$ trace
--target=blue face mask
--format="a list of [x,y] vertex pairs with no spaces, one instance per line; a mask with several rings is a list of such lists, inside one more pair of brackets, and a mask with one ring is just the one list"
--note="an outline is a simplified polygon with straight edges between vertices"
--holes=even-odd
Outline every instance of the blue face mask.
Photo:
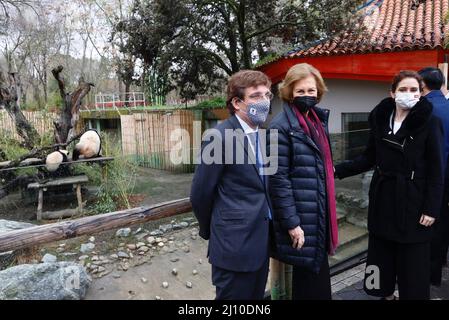
[[247,112],[246,110],[247,115],[250,120],[254,125],[258,126],[264,123],[266,120],[268,116],[270,108],[270,104],[271,104],[269,100],[263,100],[261,101],[247,104]]

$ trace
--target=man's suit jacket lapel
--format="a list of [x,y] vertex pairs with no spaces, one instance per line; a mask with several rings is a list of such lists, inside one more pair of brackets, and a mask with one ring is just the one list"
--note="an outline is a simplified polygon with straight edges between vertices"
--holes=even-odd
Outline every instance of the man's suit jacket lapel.
[[[263,179],[262,178],[259,174],[255,159],[256,159],[254,153],[248,149],[250,148],[249,144],[250,142],[243,129],[239,122],[239,121],[235,115],[232,115],[230,119],[231,122],[233,126],[237,137],[237,141],[244,147],[245,153],[245,160],[247,159],[251,161],[252,166],[255,170],[257,175],[262,183],[264,183]],[[266,188],[266,180],[265,183],[264,187]]]

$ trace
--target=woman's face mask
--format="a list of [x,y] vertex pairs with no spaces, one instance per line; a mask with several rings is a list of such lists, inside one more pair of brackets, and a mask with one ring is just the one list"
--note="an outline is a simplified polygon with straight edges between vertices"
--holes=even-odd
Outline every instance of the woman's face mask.
[[419,94],[418,94],[411,92],[397,92],[395,96],[395,101],[397,106],[405,110],[408,110],[414,107],[419,101]]
[[294,98],[292,102],[295,107],[302,113],[306,113],[318,103],[317,97],[311,96],[299,96]]
[[421,95],[419,83],[418,83],[417,79],[409,77],[411,78],[405,78],[398,83],[394,95],[391,95],[395,98],[396,106],[404,110],[409,110],[415,106],[419,101]]

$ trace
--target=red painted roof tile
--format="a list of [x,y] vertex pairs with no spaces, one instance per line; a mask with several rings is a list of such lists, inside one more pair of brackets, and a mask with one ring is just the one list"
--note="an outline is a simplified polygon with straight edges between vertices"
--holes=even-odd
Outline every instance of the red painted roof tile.
[[333,55],[357,53],[382,52],[443,48],[445,36],[449,35],[449,24],[444,22],[449,10],[449,0],[428,0],[420,4],[417,9],[411,10],[413,0],[374,0],[370,5],[363,9],[365,30],[363,34],[355,35],[346,33],[309,48],[290,53],[288,57],[299,57]]

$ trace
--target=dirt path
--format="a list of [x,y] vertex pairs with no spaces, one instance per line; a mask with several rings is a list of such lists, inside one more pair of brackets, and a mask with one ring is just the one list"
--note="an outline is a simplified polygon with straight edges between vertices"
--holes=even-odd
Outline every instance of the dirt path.
[[[86,300],[127,300],[131,299],[142,300],[153,300],[158,298],[170,300],[175,299],[196,300],[213,299],[215,295],[215,290],[211,283],[211,269],[206,257],[207,247],[207,242],[198,237],[194,241],[191,236],[192,228],[170,233],[163,236],[175,238],[171,246],[175,251],[157,253],[147,262],[130,268],[126,271],[121,270],[119,264],[114,266],[114,271],[100,278],[94,280],[86,296]],[[163,282],[168,282],[168,288],[163,288]],[[187,253],[184,247],[185,243],[189,244]],[[187,282],[191,282],[191,288],[187,288]],[[173,269],[177,270],[177,275],[172,274]]]

